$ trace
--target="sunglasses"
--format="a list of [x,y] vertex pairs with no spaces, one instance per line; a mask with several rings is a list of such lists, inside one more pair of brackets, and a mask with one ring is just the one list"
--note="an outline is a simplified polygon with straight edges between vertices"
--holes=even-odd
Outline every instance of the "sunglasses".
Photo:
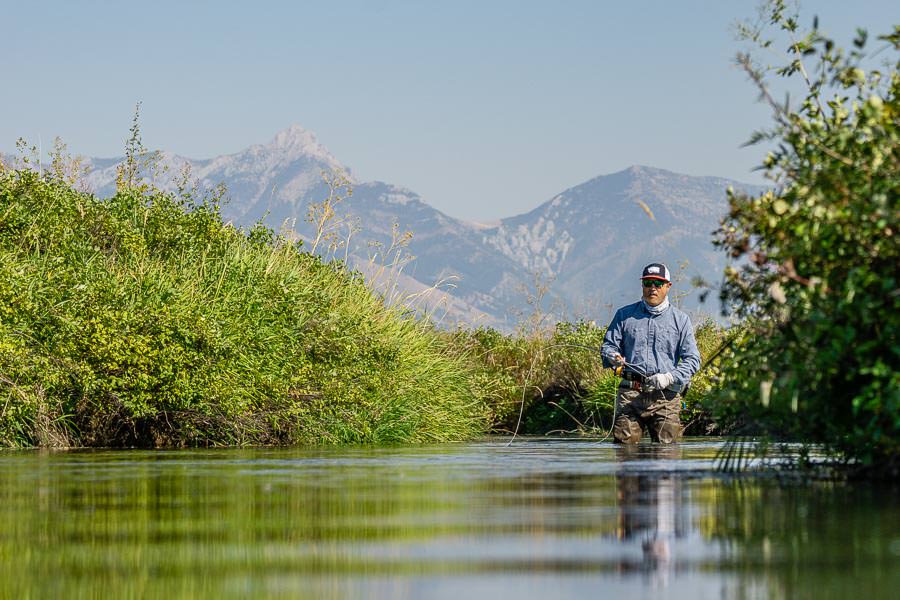
[[642,281],[643,287],[648,288],[652,287],[659,288],[664,286],[668,283],[662,280],[654,279],[644,279]]

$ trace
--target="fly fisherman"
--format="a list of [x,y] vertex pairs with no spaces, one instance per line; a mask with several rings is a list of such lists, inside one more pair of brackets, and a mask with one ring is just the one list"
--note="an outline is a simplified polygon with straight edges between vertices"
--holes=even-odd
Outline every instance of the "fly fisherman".
[[642,274],[642,300],[618,309],[608,328],[601,349],[604,367],[612,367],[622,374],[617,396],[617,417],[612,431],[616,442],[629,444],[638,443],[646,426],[653,441],[672,443],[680,438],[682,431],[680,416],[682,398],[681,394],[700,367],[700,359],[690,319],[685,313],[670,304],[667,295],[672,284],[669,270],[663,263],[651,263],[644,268]]

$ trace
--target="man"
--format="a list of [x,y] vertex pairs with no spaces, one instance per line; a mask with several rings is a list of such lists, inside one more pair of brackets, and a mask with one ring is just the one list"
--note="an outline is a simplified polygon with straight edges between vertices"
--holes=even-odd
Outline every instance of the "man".
[[642,300],[618,309],[608,328],[601,349],[604,367],[622,368],[622,376],[617,395],[617,416],[613,430],[615,440],[620,443],[637,443],[646,427],[653,441],[672,443],[680,438],[682,431],[680,420],[681,394],[700,367],[700,359],[690,319],[685,313],[670,304],[667,295],[672,284],[669,269],[663,263],[653,263],[646,266],[642,273]]

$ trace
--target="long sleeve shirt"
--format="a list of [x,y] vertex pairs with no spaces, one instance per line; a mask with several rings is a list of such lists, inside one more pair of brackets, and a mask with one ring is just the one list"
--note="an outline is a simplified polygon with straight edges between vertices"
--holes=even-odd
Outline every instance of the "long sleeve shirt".
[[635,366],[634,372],[647,376],[668,372],[673,375],[676,389],[683,389],[700,367],[700,357],[690,319],[684,312],[671,305],[660,314],[655,315],[648,311],[642,300],[618,309],[607,330],[601,348],[604,367],[612,367],[612,357],[616,354],[622,355],[627,363]]

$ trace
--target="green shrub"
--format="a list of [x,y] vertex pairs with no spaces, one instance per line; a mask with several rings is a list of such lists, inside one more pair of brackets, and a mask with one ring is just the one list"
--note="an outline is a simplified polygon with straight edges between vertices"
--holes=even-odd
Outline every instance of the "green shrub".
[[846,461],[888,474],[900,468],[900,296],[898,226],[900,222],[900,102],[897,52],[900,48],[900,25],[881,39],[877,60],[886,62],[886,70],[865,70],[867,36],[861,31],[851,52],[845,51],[814,29],[801,37],[797,32],[797,18],[785,16],[783,2],[774,2],[770,17],[789,38],[787,65],[778,74],[805,79],[807,96],[797,109],[771,99],[765,73],[753,65],[748,55],[740,59],[771,103],[775,121],[771,130],[756,135],[754,141],[772,140],[774,148],[762,164],[777,189],[754,198],[730,194],[730,211],[718,234],[718,244],[738,261],[728,270],[722,296],[745,321],[746,332],[730,351],[723,377],[726,386],[717,400],[721,417],[780,438],[822,444]]

